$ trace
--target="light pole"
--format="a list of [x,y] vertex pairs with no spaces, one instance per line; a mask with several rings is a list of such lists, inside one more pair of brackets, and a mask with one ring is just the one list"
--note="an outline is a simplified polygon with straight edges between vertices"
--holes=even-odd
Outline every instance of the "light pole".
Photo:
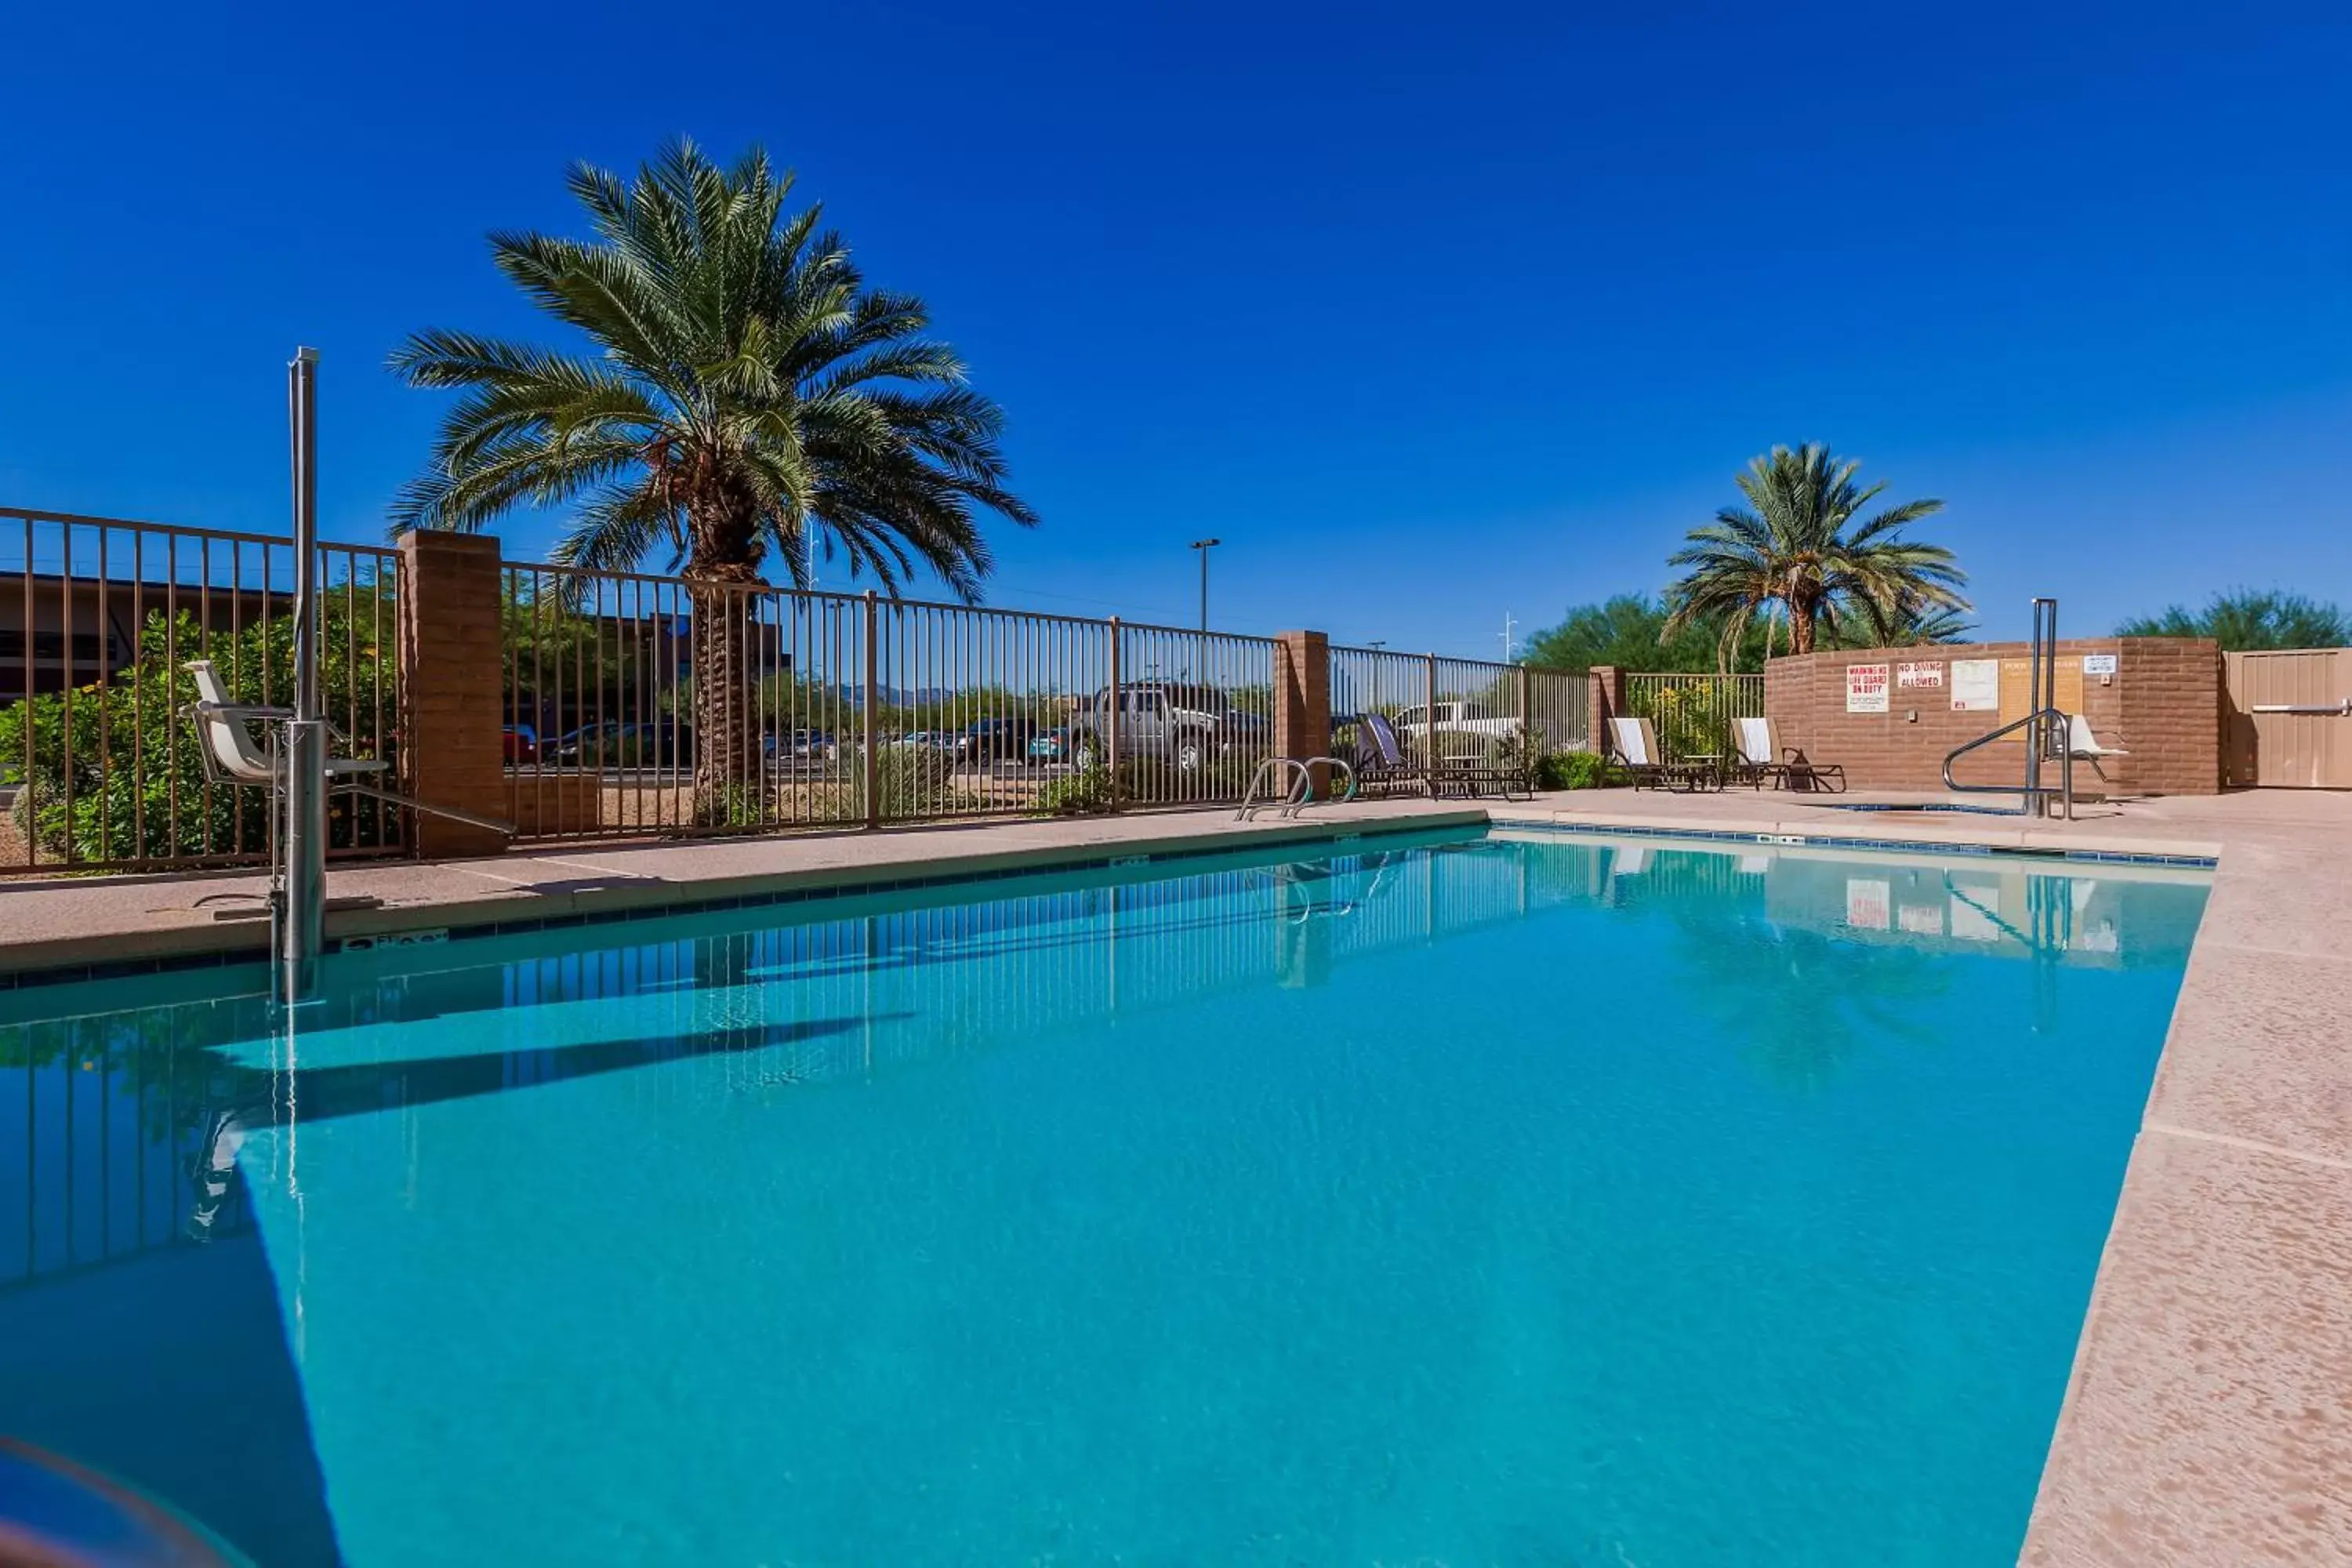
[[1221,544],[1221,540],[1213,538],[1192,541],[1190,547],[1199,552],[1200,571],[1200,630],[1204,636],[1208,630],[1208,610],[1209,550]]

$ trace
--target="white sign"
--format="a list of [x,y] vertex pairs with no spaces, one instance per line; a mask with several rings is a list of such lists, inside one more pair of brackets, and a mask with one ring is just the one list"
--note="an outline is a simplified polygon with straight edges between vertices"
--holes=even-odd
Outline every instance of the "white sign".
[[1884,663],[1852,665],[1846,667],[1846,710],[1850,713],[1885,713],[1889,711],[1889,690],[1890,667]]
[[1896,687],[1902,690],[1941,690],[1945,686],[1944,665],[1939,661],[1903,662],[1896,667]]
[[1996,659],[1956,660],[1951,664],[1952,691],[1950,708],[1958,711],[1998,711],[2000,705],[2000,661]]
[[1945,915],[1943,907],[1937,904],[1921,905],[1905,904],[1897,910],[1897,923],[1900,930],[1914,934],[1940,936],[1944,933]]
[[1854,929],[1885,931],[1889,928],[1891,910],[1891,886],[1885,880],[1849,879],[1846,883],[1846,925]]
[[2085,654],[2082,659],[2082,671],[2086,676],[2112,677],[2118,672],[2118,655],[2112,653],[2099,654]]

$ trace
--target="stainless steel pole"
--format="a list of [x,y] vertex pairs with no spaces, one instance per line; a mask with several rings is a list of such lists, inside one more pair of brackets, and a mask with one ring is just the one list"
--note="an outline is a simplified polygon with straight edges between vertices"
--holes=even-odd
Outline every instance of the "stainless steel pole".
[[323,951],[324,863],[326,844],[325,724],[317,672],[318,552],[316,457],[316,351],[300,347],[288,368],[293,477],[294,594],[292,643],[294,718],[289,725],[285,789],[287,873],[283,910],[282,999],[288,1005],[310,1000],[316,994],[318,962]]

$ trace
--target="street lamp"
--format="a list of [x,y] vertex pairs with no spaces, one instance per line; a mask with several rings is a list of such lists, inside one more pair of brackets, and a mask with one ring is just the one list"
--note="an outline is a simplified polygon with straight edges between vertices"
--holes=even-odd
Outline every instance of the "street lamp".
[[1209,550],[1221,544],[1221,540],[1213,538],[1192,541],[1190,547],[1199,552],[1200,569],[1200,630],[1205,636],[1208,630],[1208,608]]

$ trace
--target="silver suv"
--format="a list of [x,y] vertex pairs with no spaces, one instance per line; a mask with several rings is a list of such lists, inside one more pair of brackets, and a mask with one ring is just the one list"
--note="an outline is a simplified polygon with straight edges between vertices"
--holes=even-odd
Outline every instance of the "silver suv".
[[[1151,681],[1121,685],[1116,720],[1118,754],[1123,761],[1147,759],[1173,763],[1180,771],[1192,772],[1236,745],[1249,745],[1268,732],[1270,726],[1263,716],[1235,709],[1228,693],[1213,687],[1189,683]],[[1108,761],[1106,743],[1113,722],[1110,692],[1107,687],[1078,705],[1073,722],[1072,762],[1082,768]]]

